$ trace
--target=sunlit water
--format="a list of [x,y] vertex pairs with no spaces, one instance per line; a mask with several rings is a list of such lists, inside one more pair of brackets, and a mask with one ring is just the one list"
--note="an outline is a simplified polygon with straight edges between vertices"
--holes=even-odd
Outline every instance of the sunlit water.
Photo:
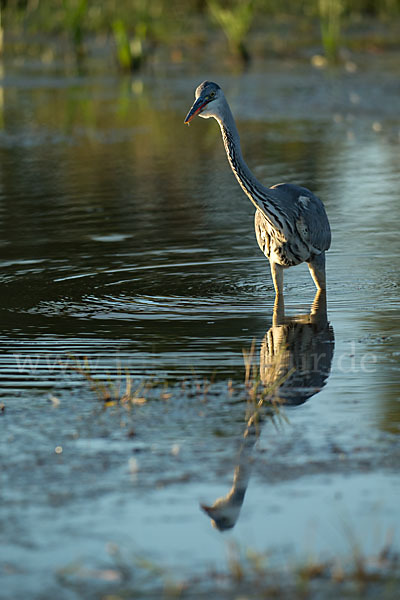
[[[2,570],[7,576],[7,598],[24,590],[54,592],[60,598],[76,597],[55,574],[75,561],[89,568],[115,564],[107,543],[116,544],[128,562],[138,553],[173,569],[179,565],[191,570],[224,564],[227,538],[256,549],[303,556],[305,551],[345,554],[352,548],[346,530],[372,553],[398,525],[399,480],[394,471],[399,454],[399,341],[400,165],[397,79],[384,70],[329,74],[285,63],[239,76],[204,73],[222,84],[238,119],[244,155],[263,183],[297,182],[311,188],[324,200],[333,230],[333,244],[327,258],[329,328],[323,341],[331,349],[320,393],[314,389],[306,403],[287,409],[288,424],[265,423],[256,446],[243,447],[246,407],[227,391],[244,380],[243,352],[255,339],[257,354],[272,325],[274,297],[268,264],[257,248],[253,228],[253,210],[230,173],[215,122],[195,120],[189,130],[182,124],[196,84],[203,78],[175,73],[136,80],[101,77],[65,77],[55,71],[5,65],[0,98],[1,400],[6,407],[1,417],[2,486],[0,516],[8,554]],[[114,380],[128,370],[135,386],[146,380],[165,381],[167,397],[134,408],[131,412],[105,410],[76,366],[85,362],[93,376]],[[212,529],[200,507],[228,494],[238,461],[248,462],[250,454],[255,459],[244,474],[246,497],[228,535]],[[285,282],[286,315],[308,314],[315,292],[306,266],[287,271]],[[216,379],[209,394],[204,394],[203,378]]]

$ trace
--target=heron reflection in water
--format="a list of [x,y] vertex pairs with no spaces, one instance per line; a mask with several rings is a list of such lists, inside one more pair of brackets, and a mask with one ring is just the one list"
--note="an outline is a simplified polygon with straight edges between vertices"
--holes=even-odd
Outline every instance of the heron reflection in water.
[[[333,330],[327,319],[326,292],[319,290],[316,295],[309,314],[286,317],[283,296],[276,296],[272,325],[263,338],[260,351],[260,379],[263,386],[268,389],[273,389],[277,400],[288,406],[297,406],[302,404],[324,387],[330,372],[334,349],[334,335]],[[226,495],[217,499],[212,505],[201,504],[202,509],[208,514],[216,528],[222,531],[233,528],[240,514],[252,468],[252,452],[258,434],[257,422],[262,413],[252,414],[248,420],[239,452],[232,487]],[[273,419],[273,408],[267,409],[265,414]]]

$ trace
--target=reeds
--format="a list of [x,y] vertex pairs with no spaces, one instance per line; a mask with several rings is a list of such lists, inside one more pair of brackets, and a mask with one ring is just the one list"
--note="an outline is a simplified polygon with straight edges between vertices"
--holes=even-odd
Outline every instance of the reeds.
[[327,61],[332,64],[338,62],[341,34],[341,22],[344,5],[344,0],[318,0],[318,8],[322,43]]
[[131,39],[128,33],[126,25],[122,19],[117,19],[113,21],[112,26],[116,50],[116,54],[119,67],[124,71],[134,71],[140,68],[145,58],[143,40],[139,35],[134,35]]
[[250,29],[254,16],[254,4],[253,0],[239,0],[230,7],[225,7],[216,0],[208,0],[208,9],[213,20],[220,26],[227,38],[231,52],[236,56],[246,63],[250,60],[250,55],[245,42],[246,37]]
[[71,37],[75,54],[78,58],[82,58],[84,54],[83,44],[84,40],[84,22],[87,14],[88,6],[88,0],[78,0],[73,3],[67,0],[63,0],[63,4],[65,12],[65,23]]
[[[85,51],[94,37],[108,45],[108,40],[113,39],[119,68],[128,71],[143,68],[148,54],[156,49],[167,50],[166,56],[194,57],[189,51],[201,43],[208,54],[215,52],[217,59],[221,58],[221,47],[214,41],[210,18],[227,37],[230,54],[247,63],[250,57],[249,43],[251,26],[256,23],[255,31],[257,43],[253,45],[253,52],[263,53],[277,46],[270,42],[279,31],[279,47],[296,51],[296,43],[301,49],[307,41],[296,33],[307,30],[308,43],[314,47],[318,28],[327,61],[332,63],[338,60],[344,25],[352,20],[360,24],[360,17],[379,19],[390,27],[390,21],[394,21],[391,38],[387,43],[394,44],[396,19],[400,16],[400,0],[356,0],[306,0],[301,3],[289,0],[284,3],[274,3],[269,0],[203,0],[199,2],[186,2],[182,0],[119,0],[106,0],[100,3],[95,0],[34,0],[27,1],[9,0],[3,3],[0,10],[1,24],[5,32],[4,47],[17,48],[19,53],[32,55],[33,51],[29,38],[30,32],[40,37],[39,51],[43,52],[43,45],[51,44],[57,36],[57,49],[63,48],[58,42],[64,33],[71,42],[75,55],[81,58],[85,56]],[[380,43],[385,44],[385,36],[379,35]],[[13,36],[7,36],[8,30]]]

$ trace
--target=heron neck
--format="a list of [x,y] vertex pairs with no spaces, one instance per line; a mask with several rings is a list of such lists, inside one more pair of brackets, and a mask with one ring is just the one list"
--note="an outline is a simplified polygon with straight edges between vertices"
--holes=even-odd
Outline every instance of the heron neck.
[[221,131],[226,154],[232,170],[235,176],[243,190],[253,203],[257,206],[253,198],[254,191],[262,191],[264,187],[251,172],[243,158],[240,142],[239,134],[232,114],[228,104],[226,104],[224,115],[217,118]]

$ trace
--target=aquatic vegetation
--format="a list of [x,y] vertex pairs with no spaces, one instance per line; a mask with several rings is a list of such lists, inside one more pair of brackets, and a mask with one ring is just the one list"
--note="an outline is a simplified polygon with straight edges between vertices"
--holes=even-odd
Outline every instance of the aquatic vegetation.
[[245,62],[250,61],[250,55],[245,43],[245,39],[250,29],[254,16],[254,3],[252,0],[240,1],[228,9],[215,0],[208,0],[208,9],[213,19],[222,29],[228,40],[231,51]]
[[332,63],[338,62],[339,54],[339,49],[341,33],[341,20],[343,12],[343,0],[319,0],[318,4],[322,42],[327,60]]
[[127,71],[133,71],[139,69],[144,59],[144,48],[141,36],[137,35],[130,39],[125,23],[120,18],[113,21],[112,26],[116,48],[117,57],[118,63],[121,69]]
[[[102,48],[102,61],[107,54],[123,71],[143,68],[149,58],[157,53],[174,62],[198,60],[200,46],[209,54],[219,57],[224,55],[222,35],[215,36],[215,28],[210,27],[210,19],[228,41],[230,53],[246,63],[250,59],[249,40],[254,33],[251,53],[265,57],[270,51],[295,52],[307,47],[314,47],[321,40],[328,62],[337,61],[340,43],[362,47],[398,47],[397,23],[400,13],[400,0],[377,0],[373,3],[366,0],[309,0],[299,3],[290,0],[282,4],[263,0],[231,0],[227,2],[212,0],[205,2],[188,3],[181,0],[155,0],[149,3],[142,0],[122,0],[117,3],[111,0],[100,3],[90,0],[65,0],[21,2],[17,0],[9,0],[1,5],[0,44],[4,28],[4,52],[21,56],[32,56],[37,53],[50,63],[59,54],[67,59],[70,52],[79,60],[93,58],[92,49]],[[115,62],[115,46],[117,57]]]
[[87,14],[88,6],[88,0],[80,0],[76,3],[72,3],[65,0],[63,3],[65,11],[65,22],[73,42],[74,50],[77,56],[78,57],[82,57],[84,53],[83,49],[84,33],[84,21]]
[[108,376],[101,378],[94,376],[89,362],[86,357],[81,360],[77,357],[71,356],[73,364],[62,364],[66,369],[77,373],[83,376],[88,383],[90,388],[104,404],[107,407],[121,404],[129,407],[131,405],[144,404],[147,400],[143,392],[152,387],[152,383],[145,381],[140,382],[135,389],[133,386],[132,379],[127,369],[123,369],[119,365],[116,379]]
[[[129,405],[144,404],[149,397],[148,392],[153,391],[152,397],[156,396],[164,400],[168,400],[171,396],[166,381],[156,381],[144,380],[138,381],[135,387],[128,369],[118,365],[116,372],[113,376],[106,373],[96,376],[87,357],[80,358],[74,355],[68,355],[69,361],[60,363],[65,370],[81,375],[88,384],[92,392],[107,406],[113,406],[117,404]],[[244,371],[244,382],[233,387],[232,380],[228,380],[226,389],[227,397],[235,396],[247,402],[248,408],[246,415],[246,420],[249,428],[258,422],[261,410],[265,405],[273,410],[274,415],[280,414],[279,408],[281,401],[277,395],[277,391],[287,377],[292,373],[293,369],[287,374],[283,376],[277,371],[275,374],[276,364],[271,365],[271,376],[268,385],[264,385],[260,377],[259,361],[256,349],[256,343],[254,339],[251,348],[243,349]],[[209,394],[213,394],[213,386],[215,382],[215,372],[209,377],[198,377],[193,369],[193,377],[189,380],[184,380],[181,385],[181,392],[187,396],[199,398],[202,402],[206,402]],[[282,352],[286,351],[283,346]]]
[[3,43],[4,37],[3,22],[2,7],[0,4],[0,55],[3,49]]
[[149,37],[157,38],[155,22],[161,22],[162,6],[159,2],[154,6],[149,6],[149,3],[138,0],[129,12],[119,9],[116,16],[112,20],[112,28],[116,49],[118,65],[123,71],[137,71],[143,66],[148,54],[146,50]]
[[[340,559],[334,556],[329,559],[311,558],[297,561],[284,567],[277,567],[274,563],[274,558],[270,553],[257,551],[234,542],[227,544],[225,568],[211,569],[203,575],[182,574],[174,571],[143,555],[126,557],[116,544],[110,544],[109,552],[112,563],[101,568],[90,568],[78,563],[69,564],[59,570],[57,576],[62,586],[79,585],[81,589],[89,591],[94,580],[99,585],[113,585],[112,594],[103,597],[118,600],[133,596],[133,573],[135,580],[134,595],[143,597],[174,598],[221,598],[228,599],[245,598],[249,600],[268,599],[306,598],[310,600],[321,598],[337,598],[350,599],[370,597],[379,598],[395,598],[399,583],[399,561],[389,538],[373,556],[362,553],[357,557],[351,555]],[[148,590],[150,578],[152,591],[148,597],[144,590]],[[143,593],[139,593],[142,585]]]

